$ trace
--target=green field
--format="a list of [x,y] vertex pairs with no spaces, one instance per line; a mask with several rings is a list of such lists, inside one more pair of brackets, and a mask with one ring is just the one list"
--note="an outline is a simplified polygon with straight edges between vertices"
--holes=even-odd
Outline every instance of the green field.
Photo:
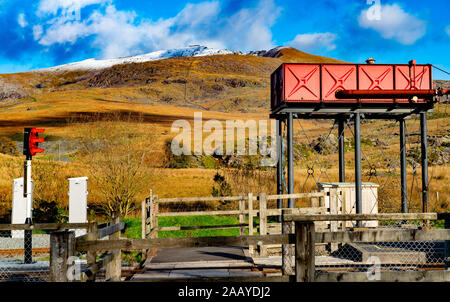
[[[239,224],[239,220],[238,216],[212,216],[203,215],[199,216],[184,216],[162,217],[159,218],[158,223],[160,227],[189,226],[206,226]],[[168,231],[159,231],[159,238],[193,237],[226,236],[239,236],[239,228],[234,228],[232,229],[214,229],[192,230]],[[141,218],[126,218],[121,220],[126,223],[126,228],[122,235],[128,238],[141,238]],[[258,224],[259,222],[258,218],[254,218],[254,225]],[[248,235],[248,230],[246,232]]]

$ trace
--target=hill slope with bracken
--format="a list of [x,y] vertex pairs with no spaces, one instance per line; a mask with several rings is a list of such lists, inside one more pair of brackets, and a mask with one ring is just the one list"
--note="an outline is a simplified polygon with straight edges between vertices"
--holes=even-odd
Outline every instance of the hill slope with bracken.
[[[166,57],[168,52],[127,58],[116,61],[100,62],[95,63],[93,68],[87,68],[86,61],[35,71],[17,74],[0,75],[0,99],[4,108],[29,103],[31,110],[37,110],[36,105],[42,101],[53,99],[72,101],[72,107],[79,103],[80,96],[97,102],[103,107],[119,102],[134,104],[182,106],[205,110],[248,112],[266,111],[269,107],[270,74],[283,62],[343,62],[338,60],[308,54],[292,48],[279,47],[269,51],[255,52],[247,54],[201,49],[190,56],[185,55],[189,52],[171,51],[176,54],[182,53],[181,57]],[[54,111],[58,111],[57,104],[54,102]]]
[[279,47],[266,51],[258,51],[245,54],[226,50],[214,50],[199,46],[191,46],[183,49],[162,51],[138,56],[92,62],[90,60],[68,64],[51,68],[16,74],[0,74],[0,126],[22,125],[25,120],[36,122],[54,121],[70,118],[73,114],[83,112],[105,112],[117,110],[129,111],[132,106],[134,111],[152,113],[158,108],[167,108],[167,115],[172,115],[174,108],[233,113],[242,114],[255,113],[268,114],[270,103],[270,75],[282,62],[317,63],[346,63],[343,61],[309,54],[290,47]]

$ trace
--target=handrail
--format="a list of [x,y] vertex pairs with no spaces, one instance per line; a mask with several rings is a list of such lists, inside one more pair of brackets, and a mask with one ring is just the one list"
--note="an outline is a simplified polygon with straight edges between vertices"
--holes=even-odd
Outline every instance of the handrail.
[[284,221],[304,222],[313,221],[361,221],[376,220],[380,221],[393,220],[438,220],[438,213],[381,213],[379,214],[327,214],[323,215],[311,214],[298,215],[292,214],[288,214],[284,215]]
[[34,224],[0,224],[0,231],[9,230],[53,230],[74,229],[87,229],[89,225],[89,223],[36,223]]

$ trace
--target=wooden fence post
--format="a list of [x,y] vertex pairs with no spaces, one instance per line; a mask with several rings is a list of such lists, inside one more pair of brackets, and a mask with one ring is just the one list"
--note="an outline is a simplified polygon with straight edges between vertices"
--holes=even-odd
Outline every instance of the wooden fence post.
[[[330,214],[338,214],[338,202],[337,189],[335,188],[330,188],[329,193],[329,198]],[[330,232],[334,232],[338,231],[338,221],[331,221],[330,224]],[[338,244],[334,243],[329,243],[328,247],[331,253],[338,249]]]
[[153,206],[153,207],[151,211],[152,213],[152,230],[153,236],[152,234],[151,238],[158,238],[158,221],[159,207],[158,196],[156,195],[155,194],[152,200]]
[[[319,206],[319,202],[318,197],[311,197],[311,207],[317,207]],[[316,193],[318,191],[316,190],[312,190],[312,193]]]
[[[249,236],[253,236],[254,235],[253,220],[253,212],[252,214],[253,208],[253,195],[252,193],[248,193],[248,216],[249,232]],[[249,251],[250,255],[253,255],[254,250],[254,246],[252,245],[249,246]]]
[[314,222],[296,222],[295,225],[296,242],[295,247],[295,252],[296,282],[313,282],[315,278],[315,237]]
[[[112,257],[111,261],[106,265],[106,272],[105,277],[106,281],[121,281],[121,249],[111,250]],[[115,214],[111,220],[111,225],[115,224],[120,223],[120,216]],[[109,235],[109,239],[112,240],[116,240],[120,239],[120,231],[116,232],[116,233]]]
[[[141,239],[146,239],[147,237],[147,231],[148,225],[147,227],[148,211],[148,202],[151,197],[144,199],[141,204],[141,221],[142,219],[141,228]],[[142,259],[146,259],[147,255],[147,251],[148,250],[144,249],[142,251]]]
[[[245,224],[245,199],[243,196],[241,200],[239,200],[239,212],[240,210],[239,219],[239,224]],[[245,232],[246,228],[242,226],[240,228],[240,234],[241,236],[245,236],[246,234]]]
[[50,260],[49,277],[51,282],[64,282],[71,281],[68,277],[68,261],[70,256],[71,258],[74,254],[75,246],[75,233],[72,231],[59,231],[51,233],[50,238]]
[[[267,211],[266,213],[267,205],[267,201],[266,194],[265,192],[261,192],[260,194],[259,192],[259,205],[260,231],[260,235],[267,235]],[[260,245],[259,246],[259,253],[260,257],[266,257],[267,255],[267,247],[262,244]]]
[[[88,235],[87,240],[95,240],[97,239],[98,223],[96,222],[91,222],[89,225],[89,233],[95,233],[92,235]],[[95,264],[96,262],[96,255],[97,257],[96,251],[90,251],[88,252],[87,253],[87,267],[89,267]],[[89,276],[87,281],[90,282],[96,281],[95,280],[95,274],[91,274],[93,275]]]
[[[288,276],[293,275],[292,251],[292,247],[291,244],[282,244],[282,272],[283,276]],[[282,212],[282,234],[292,234],[293,232],[292,227],[293,223],[290,221],[285,221],[284,218],[286,214],[291,214],[292,210],[290,209],[283,209]]]

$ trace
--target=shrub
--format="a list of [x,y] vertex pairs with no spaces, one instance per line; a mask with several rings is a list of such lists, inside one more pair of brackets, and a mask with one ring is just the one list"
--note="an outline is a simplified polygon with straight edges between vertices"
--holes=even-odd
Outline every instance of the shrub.
[[0,153],[1,153],[14,156],[19,155],[18,149],[14,141],[6,137],[0,137]]

